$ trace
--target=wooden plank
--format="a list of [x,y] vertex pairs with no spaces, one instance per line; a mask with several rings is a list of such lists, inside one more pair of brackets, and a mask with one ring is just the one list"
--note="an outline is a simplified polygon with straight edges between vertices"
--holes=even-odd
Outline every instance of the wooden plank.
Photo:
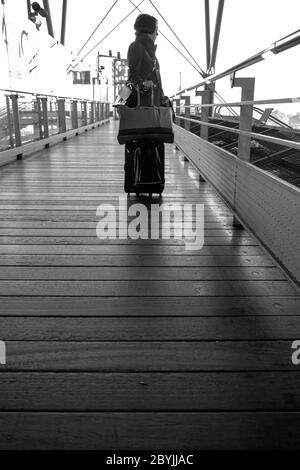
[[192,297],[125,297],[121,299],[117,297],[72,297],[39,297],[29,296],[25,297],[19,295],[15,297],[3,296],[0,303],[0,316],[36,316],[40,317],[51,316],[57,317],[64,316],[85,317],[109,316],[127,317],[131,316],[140,317],[145,316],[149,317],[166,316],[172,317],[199,316],[257,316],[298,315],[300,308],[300,300],[299,296],[284,297],[280,296],[272,297]]
[[[42,215],[42,212],[47,215],[56,214],[58,215],[63,213],[73,215],[77,214],[79,215],[83,212],[89,215],[96,217],[96,211],[101,204],[109,204],[105,199],[98,199],[95,203],[85,207],[74,203],[69,206],[57,206],[53,205],[45,207],[38,206],[34,207],[27,205],[18,208],[1,206],[0,217],[11,214],[11,216],[21,214],[25,215],[38,214]],[[119,209],[118,202],[110,203],[117,214],[119,220],[125,220],[136,217],[136,212],[138,209],[134,204],[142,204],[147,210],[149,218],[150,218],[151,213],[150,201],[147,195],[144,199],[138,198],[134,198],[130,204]],[[227,219],[231,216],[230,212],[226,212],[216,207],[205,208],[204,207],[204,220],[211,221],[216,221],[216,215],[218,215],[222,218]],[[168,204],[162,206],[159,210],[164,215],[168,215],[170,212],[175,214],[178,218],[183,215],[183,204],[174,202],[175,206],[172,210]],[[189,208],[184,211],[185,220],[194,220],[195,216],[195,208],[189,202]],[[132,208],[133,215],[128,216],[128,210]]]
[[136,266],[128,267],[122,267],[118,266],[114,267],[96,267],[92,266],[86,267],[78,267],[74,266],[70,267],[23,267],[25,266],[6,267],[2,266],[0,272],[0,280],[89,280],[93,281],[102,280],[163,280],[208,280],[239,280],[243,281],[248,280],[286,280],[280,269],[273,267],[241,267],[185,267],[181,266],[179,271],[177,267],[151,267],[143,266],[143,269],[136,269]]
[[156,341],[92,342],[25,341],[6,341],[7,361],[4,371],[51,371],[51,370],[120,372],[171,371],[183,372],[188,371],[277,371],[296,370],[291,360],[292,351],[290,340],[276,340],[258,341],[166,341],[162,342]]
[[293,340],[300,337],[300,316],[284,316],[266,317],[261,315],[242,317],[235,316],[219,317],[153,317],[132,318],[124,317],[110,318],[85,317],[62,318],[18,317],[0,317],[0,325],[1,337],[8,341],[70,341],[194,341],[235,340],[261,340],[288,339]]
[[28,255],[8,254],[10,255],[0,254],[0,266],[36,266],[42,266],[46,267],[53,266],[100,266],[105,266],[109,267],[122,266],[145,267],[149,266],[164,267],[216,267],[274,267],[271,259],[264,256],[239,256],[235,255],[231,256],[225,256],[221,255],[217,256],[204,255],[202,256],[167,256],[123,255],[116,256],[112,255],[75,255],[70,254],[65,255],[61,254],[55,255],[50,254],[46,255]]
[[[17,210],[21,210],[25,211],[30,210],[40,210],[45,211],[49,210],[64,211],[95,211],[102,202],[100,198],[96,200],[91,202],[91,204],[87,205],[87,201],[80,201],[83,203],[73,204],[68,204],[67,200],[65,205],[61,200],[59,204],[52,204],[48,203],[44,204],[39,203],[35,204],[26,204],[26,202],[18,204],[4,204],[0,205],[1,210],[7,210],[12,211]],[[206,208],[208,214],[213,214],[213,209],[220,210],[222,214],[227,214],[224,210],[224,203],[219,203],[221,204]],[[181,212],[183,208],[178,208],[175,212]],[[135,202],[141,203],[141,199],[135,199]],[[163,212],[167,211],[168,209],[164,207]],[[148,195],[145,199],[149,203]],[[126,209],[122,212],[126,213]]]
[[[33,189],[26,191],[25,197],[36,199],[43,198],[46,194],[50,198],[58,198],[60,199],[65,196],[74,198],[89,197],[97,198],[101,196],[111,199],[116,199],[121,195],[120,191],[116,191],[104,192],[100,186],[94,191],[89,186],[83,187],[78,190],[68,191],[66,194],[63,189],[63,185],[55,185],[55,182],[51,182],[53,188],[58,187],[53,192],[44,187],[41,187],[38,192]],[[166,193],[163,193],[163,200],[172,200],[176,199],[185,200],[190,200],[194,201],[194,195],[198,196],[200,198],[208,195],[216,200],[220,200],[220,197],[215,193],[213,189],[206,185],[198,188],[194,187],[187,193],[179,193],[171,190]],[[10,198],[8,199],[20,198],[23,193],[22,189],[17,184],[16,187],[10,187],[10,189],[6,189],[5,187],[1,187],[0,194],[1,199]],[[175,170],[174,172],[168,171],[165,173],[170,177],[177,178],[179,173]],[[107,171],[107,166],[100,167],[98,171]],[[80,170],[81,176],[85,167],[80,167],[78,163],[77,163]],[[66,172],[69,172],[69,167],[66,167]],[[122,165],[118,163],[118,168]],[[37,171],[41,172],[41,168]]]
[[[43,254],[48,255],[49,253],[54,254],[66,254],[77,255],[81,254],[88,255],[95,255],[102,254],[107,255],[111,254],[119,256],[120,255],[175,256],[185,256],[190,253],[183,245],[146,245],[141,243],[139,244],[123,244],[73,245],[65,245],[49,244],[33,245],[29,244],[25,245],[19,244],[0,244],[0,254]],[[218,245],[209,246],[205,245],[202,249],[193,253],[195,257],[207,255],[217,256],[219,255],[234,256],[241,255],[252,256],[250,255],[258,256],[263,254],[262,250],[259,246],[241,245],[226,246]]]
[[[11,221],[15,222],[24,221],[53,222],[93,222],[94,227],[99,219],[96,218],[96,208],[92,211],[86,211],[85,213],[77,211],[69,211],[65,212],[61,211],[24,211],[20,210],[12,211],[0,211],[0,221]],[[218,223],[221,227],[232,223],[232,215],[220,215]],[[212,223],[216,223],[215,217],[209,215],[204,217],[205,227]],[[125,224],[129,218],[125,214],[121,214],[120,217],[121,225]],[[191,216],[188,222],[192,224],[196,222]],[[116,223],[120,223],[118,219]]]
[[0,280],[0,295],[14,295],[63,296],[88,296],[135,297],[156,296],[170,297],[216,296],[242,297],[245,296],[265,296],[296,295],[296,289],[287,281],[151,281],[72,281],[68,280],[64,281],[31,281],[9,280],[11,281]]
[[[3,245],[18,245],[21,241],[23,245],[49,245],[53,244],[68,245],[118,245],[130,245],[167,246],[178,246],[182,245],[184,250],[184,238],[177,239],[172,237],[168,239],[142,239],[132,240],[131,238],[121,239],[99,239],[96,235],[96,229],[93,237],[59,236],[41,236],[31,237],[21,236],[17,237],[11,236],[0,236],[0,244]],[[206,246],[218,245],[227,246],[258,246],[256,242],[250,237],[206,237],[204,242]],[[201,247],[198,251],[202,249]]]
[[[0,201],[9,201],[15,203],[19,203],[23,201],[47,201],[68,201],[72,202],[87,201],[97,201],[102,200],[108,203],[118,203],[118,199],[123,193],[96,192],[90,191],[83,192],[73,191],[61,192],[53,191],[49,189],[42,192],[34,191],[35,190],[29,191],[24,195],[22,191],[18,192],[0,191]],[[168,193],[164,195],[159,199],[161,203],[173,204],[174,202],[179,203],[206,203],[208,198],[213,201],[219,202],[221,200],[211,191],[202,192],[200,191],[195,191],[187,195],[172,195]],[[138,200],[136,199],[133,192],[133,197],[128,198],[128,202],[131,201],[133,205]],[[153,201],[158,202],[153,195]]]
[[[95,231],[96,221],[96,217],[94,221],[79,222],[73,221],[62,221],[40,220],[42,221],[34,220],[13,220],[15,219],[7,220],[1,220],[2,234],[4,234],[2,230],[19,229],[32,229],[36,228],[43,229],[69,229],[91,229]],[[237,230],[233,228],[231,222],[225,223],[226,222],[221,223],[218,221],[213,222],[206,222],[205,225],[204,230],[224,231],[237,234],[246,234],[241,230]],[[189,221],[185,223],[187,227],[196,227],[195,221]],[[127,221],[117,222],[117,227],[123,227],[127,226]],[[172,227],[177,227],[181,226],[181,223],[172,222]],[[162,224],[152,224],[156,227],[161,227]]]
[[0,417],[0,449],[26,449],[34,450],[41,449],[52,449],[117,450],[121,449],[132,450],[159,450],[163,449],[172,451],[176,449],[187,450],[195,449],[199,450],[246,449],[298,449],[300,445],[300,413],[274,412],[207,412],[201,413],[185,412],[181,413],[171,412],[145,413],[141,412],[89,413],[9,412],[1,412]]
[[[60,201],[89,201],[93,200],[98,201],[102,198],[109,202],[118,202],[120,196],[124,195],[128,202],[134,203],[136,199],[134,194],[128,199],[126,193],[114,191],[104,191],[102,187],[94,191],[88,186],[77,191],[73,190],[66,193],[62,190],[50,190],[46,187],[36,190],[34,188],[23,194],[19,187],[8,189],[8,183],[6,191],[0,191],[0,199],[1,203],[5,203],[5,201],[13,202],[34,201]],[[187,202],[207,202],[208,196],[212,203],[220,204],[222,200],[212,189],[208,190],[195,189],[191,189],[187,194],[181,193],[172,193],[170,189],[167,193],[163,193],[162,198],[158,198],[154,195],[152,200],[160,203],[164,202],[171,203],[174,201]],[[171,178],[177,178],[176,172],[175,174],[166,173]],[[108,171],[106,167],[103,167],[102,172]],[[79,170],[81,177],[84,170]],[[70,170],[66,169],[66,173],[70,174]],[[53,188],[53,183],[50,184]],[[96,170],[90,170],[94,172]]]
[[0,389],[0,407],[2,411],[44,411],[122,411],[193,411],[268,410],[299,410],[300,402],[300,372],[245,372],[167,373],[87,373],[49,372],[39,373],[35,372],[17,373],[8,372],[1,374]]
[[[89,244],[91,237],[96,238],[96,222],[94,227],[89,229],[75,228],[64,228],[60,229],[50,228],[0,228],[0,240],[4,237],[7,239],[20,237],[24,238],[37,237],[43,237],[47,238],[54,237],[72,237],[86,238]],[[223,228],[213,229],[204,228],[204,235],[205,239],[214,239],[220,237],[222,242],[225,237],[230,237],[231,241],[236,238],[245,240],[250,237],[243,230],[235,231]],[[156,224],[152,226],[157,227],[161,229],[170,227],[172,230],[176,227],[182,228],[181,223],[176,225],[172,223],[170,225],[166,223],[160,226]],[[124,223],[118,224],[118,227],[127,228],[127,221],[124,221]],[[189,228],[196,229],[196,224],[189,224]],[[159,230],[160,238],[162,230]]]
[[[63,182],[59,183],[53,180],[44,184],[32,181],[32,187],[28,187],[25,195],[23,190],[18,183],[13,184],[9,184],[4,181],[0,191],[0,200],[5,201],[17,200],[22,201],[22,196],[24,193],[25,200],[43,201],[45,199],[61,201],[64,197],[77,200],[94,199],[98,200],[103,197],[107,201],[118,201],[120,196],[125,196],[129,202],[137,200],[133,192],[128,198],[121,185],[123,180],[117,181],[118,188],[109,190],[109,182],[105,182],[99,186],[99,180],[97,176],[97,181],[85,184],[82,180],[78,179],[78,187],[76,192],[77,183],[66,184],[66,191],[64,191],[64,186]],[[206,202],[208,197],[217,202],[222,200],[210,187],[195,187],[193,182],[193,185],[187,193],[181,192],[176,192],[176,189],[169,185],[168,191],[163,193],[162,197],[153,196],[153,200],[164,202],[180,201],[193,202],[202,200]],[[178,177],[176,172],[172,174],[167,172],[166,175],[173,179]],[[65,182],[68,183],[67,176],[70,170],[66,169],[66,177]],[[108,169],[104,167],[99,171],[104,172]],[[81,177],[85,170],[80,170]],[[115,184],[112,181],[111,186]],[[190,178],[187,183],[191,182]],[[180,178],[178,179],[181,185]]]
[[[60,221],[66,222],[71,221],[81,221],[94,222],[94,227],[101,218],[96,216],[96,210],[98,206],[94,206],[94,210],[85,211],[71,210],[67,211],[57,210],[56,211],[50,210],[35,210],[37,211],[29,210],[12,210],[0,211],[0,220],[23,221],[21,220]],[[121,222],[121,225],[125,225],[125,223],[135,219],[135,216],[129,217],[126,212],[117,213],[117,223]],[[223,228],[226,223],[232,223],[232,216],[220,214],[219,216],[219,225]],[[207,214],[204,218],[204,228],[207,223],[215,223],[216,219],[214,215]],[[195,224],[195,218],[194,214],[188,215],[188,224]],[[179,222],[183,221],[182,216],[180,219],[178,213],[177,215]],[[247,231],[243,231],[241,235],[246,235]],[[147,220],[150,221],[150,215]]]
[[[6,203],[1,204],[1,211],[6,211],[10,210],[14,211],[42,211],[40,210],[53,211],[93,211],[103,202],[107,202],[105,198],[102,202],[101,197],[99,197],[93,201],[80,201],[84,204],[71,204],[72,201],[63,203],[63,201],[55,201],[47,203],[41,203],[41,201],[36,201],[36,204],[29,203],[11,204]],[[120,211],[126,212],[126,209],[136,203],[143,203],[150,208],[150,204],[159,203],[161,198],[157,197],[152,200],[150,200],[147,194],[138,198],[131,196],[133,197],[124,201],[127,202],[126,206],[121,208]],[[228,216],[232,213],[221,202],[217,204],[206,205],[205,207],[207,215],[213,215],[214,213],[218,213],[221,215]],[[115,199],[115,207],[119,212],[119,201]],[[162,211],[170,210],[167,204],[162,206]],[[182,207],[177,207],[173,209],[176,211],[182,211]],[[196,195],[193,201],[201,203],[201,200],[199,201]],[[203,203],[207,202],[207,198],[203,199]],[[123,192],[119,194],[123,197]],[[108,190],[111,186],[111,183],[108,187]],[[90,202],[90,204],[86,203]],[[187,208],[186,212],[188,212]]]
[[[52,201],[47,201],[43,204],[40,200],[35,204],[33,204],[34,200],[27,203],[26,201],[14,204],[13,205],[12,200],[10,204],[0,204],[0,210],[21,210],[25,211],[30,210],[43,210],[72,211],[76,210],[80,211],[82,210],[89,211],[96,210],[100,205],[110,203],[106,200],[102,200],[101,198],[94,199],[96,200],[72,201]],[[128,208],[131,207],[138,203],[143,203],[143,200],[135,198],[130,205],[126,208],[119,211],[118,206],[118,200],[111,203],[118,214],[123,213],[127,214]],[[207,214],[209,215],[213,213],[213,209],[223,209],[223,203],[215,204],[212,203],[206,210]],[[182,203],[178,202],[178,207],[175,208],[173,212],[178,213],[183,211]],[[149,207],[149,213],[150,211],[149,198],[147,195],[145,198],[145,207]],[[165,213],[170,211],[169,207],[162,206],[162,212]],[[205,200],[196,202],[199,204],[205,204]],[[189,211],[192,216],[192,210],[195,210],[195,208],[190,211],[186,210],[186,214],[187,216]]]

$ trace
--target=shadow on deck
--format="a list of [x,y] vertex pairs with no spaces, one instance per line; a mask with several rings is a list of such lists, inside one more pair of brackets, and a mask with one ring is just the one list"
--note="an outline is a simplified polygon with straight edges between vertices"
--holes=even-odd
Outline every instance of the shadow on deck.
[[[96,236],[96,208],[103,203],[118,204],[118,196],[123,194],[123,170],[124,148],[116,143],[116,125],[112,123],[0,169],[0,339],[6,342],[6,365],[0,365],[0,449],[27,449],[168,449],[297,448],[300,444],[300,366],[292,363],[292,342],[300,337],[299,297],[295,289],[246,231],[232,228],[230,211],[207,183],[199,183],[197,172],[170,146],[166,147],[166,187],[161,203],[201,203],[205,205],[205,245],[200,251],[187,251],[182,240],[99,240]],[[127,222],[127,213],[121,211],[120,221]],[[138,202],[133,195],[127,205]]]

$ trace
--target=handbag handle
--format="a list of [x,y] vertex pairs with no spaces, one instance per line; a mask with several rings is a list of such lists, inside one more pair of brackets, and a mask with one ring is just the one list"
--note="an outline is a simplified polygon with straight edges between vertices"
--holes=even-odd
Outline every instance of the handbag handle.
[[[136,87],[137,93],[137,107],[138,107],[142,106],[140,104],[140,87],[138,86]],[[151,106],[154,107],[154,88],[152,85],[151,90]]]

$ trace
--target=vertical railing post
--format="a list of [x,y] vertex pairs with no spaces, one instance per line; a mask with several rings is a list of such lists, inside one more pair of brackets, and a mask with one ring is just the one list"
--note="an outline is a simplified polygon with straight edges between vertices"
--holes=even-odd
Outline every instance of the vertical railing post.
[[87,102],[85,101],[80,102],[82,103],[82,125],[85,126],[87,125]]
[[92,103],[90,100],[87,104],[88,114],[87,124],[91,124],[92,122]]
[[[255,78],[236,78],[233,76],[231,80],[232,87],[241,87],[241,101],[253,101],[254,97]],[[253,104],[249,105],[241,106],[240,114],[240,118],[239,129],[244,131],[251,132],[252,128],[253,110]],[[245,161],[250,161],[251,138],[247,136],[239,135],[238,144],[238,157]]]
[[[210,97],[210,93],[207,89],[202,91],[198,90],[196,92],[196,96],[201,96],[202,100],[201,101],[202,105],[206,105],[211,103],[209,103]],[[208,123],[209,119],[209,107],[202,107],[201,110],[201,121]],[[208,126],[202,125],[200,125],[200,137],[203,139],[208,140]]]
[[86,114],[87,118],[86,122],[87,126],[91,121],[91,108],[90,103],[88,100],[86,103],[87,109],[86,107],[87,111]]
[[[209,95],[208,102],[209,104],[213,104],[215,101],[215,82],[211,82],[213,83],[207,84],[204,87],[204,91],[207,91]],[[208,109],[208,114],[211,118],[214,114],[214,109],[215,108],[211,107],[209,108]]]
[[[183,100],[184,100],[185,104],[184,103],[185,109],[184,116],[189,119],[190,117],[190,96],[185,95],[181,95],[180,99],[177,101],[179,101],[178,106],[179,104],[179,113],[180,111],[180,101]],[[183,127],[188,131],[190,131],[191,125],[190,121],[184,119],[184,125]],[[184,157],[184,161],[188,161],[188,159],[185,155]]]
[[72,100],[71,107],[71,111],[72,127],[73,129],[77,129],[78,127],[78,113],[77,100]]
[[95,123],[95,103],[93,100],[91,103],[91,117],[92,115],[91,123]]
[[[175,112],[176,116],[180,114],[180,98],[176,98],[178,99],[174,99],[173,101],[175,108]],[[179,125],[180,125],[180,120],[177,116],[176,118],[176,124]]]
[[43,97],[41,98],[42,108],[42,112],[43,130],[43,138],[48,138],[49,136],[49,129],[48,112],[47,97]]
[[58,113],[59,129],[59,133],[65,133],[66,131],[66,125],[65,106],[65,99],[63,98],[59,98],[57,99]]
[[97,102],[96,107],[96,121],[99,122],[100,120],[100,102]]
[[[10,95],[11,100],[12,104],[12,110],[13,120],[15,139],[15,146],[18,147],[22,145],[21,136],[20,125],[20,121],[18,105],[18,95]],[[17,158],[21,158],[21,155],[17,157]]]
[[38,95],[36,98],[37,107],[38,121],[38,125],[39,129],[40,139],[43,139],[43,125],[42,127],[43,119],[41,106],[41,99]]
[[[182,95],[181,98],[182,99],[185,101],[185,117],[189,119],[190,119],[191,113],[190,102],[190,96]],[[190,131],[191,125],[190,121],[186,120],[184,122],[184,128],[189,131]]]
[[[242,87],[241,96],[241,101],[253,101],[254,97],[255,78],[235,78],[234,73],[231,77],[231,87]],[[249,105],[241,106],[240,114],[240,118],[239,129],[244,131],[251,132],[252,130],[253,108],[253,104]],[[239,135],[238,144],[238,157],[242,160],[250,162],[251,156],[251,137]],[[241,228],[242,226],[238,219],[233,215],[233,226]]]
[[10,147],[13,148],[14,146],[13,127],[13,123],[11,117],[11,113],[9,96],[6,96],[6,103],[7,113],[8,129],[10,140]]
[[[175,121],[176,125],[180,126],[180,118],[178,117],[180,113],[180,98],[177,98],[173,100],[173,104],[175,108],[175,114],[176,116]],[[178,149],[178,148],[175,144],[175,148]]]
[[[209,90],[196,90],[196,96],[201,96],[201,104],[205,105],[206,104],[210,104],[210,98],[211,94]],[[201,108],[201,121],[208,123],[209,119],[209,112],[210,108],[208,107],[205,107]],[[205,140],[208,140],[208,126],[207,126],[200,124],[200,137]],[[199,173],[199,182],[204,182],[206,181],[204,177],[203,177],[201,173]]]

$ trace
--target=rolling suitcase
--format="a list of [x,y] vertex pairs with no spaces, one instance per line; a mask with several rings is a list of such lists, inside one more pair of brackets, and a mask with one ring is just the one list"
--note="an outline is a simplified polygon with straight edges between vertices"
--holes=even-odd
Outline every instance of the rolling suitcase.
[[124,189],[128,194],[135,192],[137,196],[141,193],[148,193],[150,196],[154,193],[161,195],[164,189],[164,184],[165,180],[164,175],[164,144],[160,142],[146,141],[133,141],[125,145],[125,163],[124,167],[125,173]]

